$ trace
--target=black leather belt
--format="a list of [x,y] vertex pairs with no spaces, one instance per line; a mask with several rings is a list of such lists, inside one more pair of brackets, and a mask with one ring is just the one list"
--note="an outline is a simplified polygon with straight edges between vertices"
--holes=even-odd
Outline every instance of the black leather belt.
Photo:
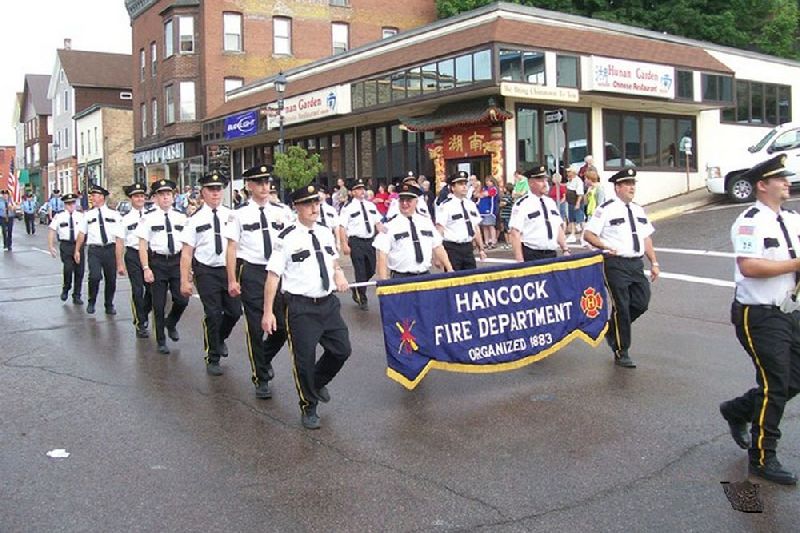
[[102,244],[89,244],[88,246],[91,248],[98,248],[102,249],[103,248],[107,248],[116,245],[113,243],[109,243],[104,245]]
[[323,303],[332,297],[333,297],[333,293],[329,293],[328,295],[320,297],[315,297],[315,298],[292,294],[290,293],[285,293],[285,296],[288,301],[302,302],[311,304],[316,305]]

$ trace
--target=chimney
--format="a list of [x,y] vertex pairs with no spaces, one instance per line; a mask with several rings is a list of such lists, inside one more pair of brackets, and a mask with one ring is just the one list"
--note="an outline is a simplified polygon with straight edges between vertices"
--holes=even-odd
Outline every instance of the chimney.
[[64,49],[67,50],[71,50],[71,38],[65,38],[64,41]]

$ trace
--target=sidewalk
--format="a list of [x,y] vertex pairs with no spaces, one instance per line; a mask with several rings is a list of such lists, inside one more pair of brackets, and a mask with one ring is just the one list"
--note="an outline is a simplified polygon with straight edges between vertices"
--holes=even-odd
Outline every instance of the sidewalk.
[[650,221],[656,221],[675,216],[685,212],[715,203],[723,201],[725,197],[721,195],[710,194],[704,186],[703,188],[671,198],[651,203],[644,206]]

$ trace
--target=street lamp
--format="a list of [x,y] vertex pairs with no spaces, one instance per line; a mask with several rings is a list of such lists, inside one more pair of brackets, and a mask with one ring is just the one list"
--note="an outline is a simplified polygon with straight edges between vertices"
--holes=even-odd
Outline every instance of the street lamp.
[[277,92],[278,96],[277,106],[279,117],[279,153],[285,153],[284,144],[284,115],[283,117],[284,101],[283,96],[287,86],[288,80],[282,71],[280,71],[274,82],[275,91]]

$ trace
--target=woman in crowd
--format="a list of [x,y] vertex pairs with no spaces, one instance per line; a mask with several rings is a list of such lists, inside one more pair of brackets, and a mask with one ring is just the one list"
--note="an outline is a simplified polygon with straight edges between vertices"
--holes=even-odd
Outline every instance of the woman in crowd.
[[389,204],[389,195],[386,188],[383,184],[379,184],[378,189],[373,200],[380,215],[385,221],[386,214],[388,210]]
[[583,231],[583,226],[585,219],[585,215],[583,209],[585,193],[583,179],[577,175],[574,169],[568,168],[567,173],[566,196],[568,207],[568,214],[569,224],[567,242],[576,242],[576,234],[581,235]]
[[481,216],[480,227],[481,225],[483,239],[488,249],[492,249],[496,247],[497,241],[497,232],[496,227],[497,219],[496,214],[498,195],[498,190],[496,182],[492,177],[487,177],[484,185],[479,194],[478,209]]

